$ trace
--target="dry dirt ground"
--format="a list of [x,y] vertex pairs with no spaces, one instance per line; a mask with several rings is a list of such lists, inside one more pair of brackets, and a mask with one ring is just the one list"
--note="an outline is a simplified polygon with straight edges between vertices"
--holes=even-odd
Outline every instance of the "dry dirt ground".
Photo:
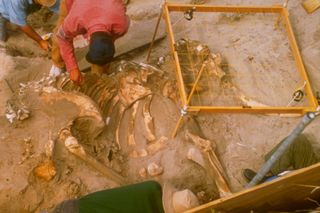
[[[178,102],[164,96],[161,89],[165,82],[174,80],[173,68],[169,54],[168,41],[161,41],[153,51],[151,62],[156,66],[159,57],[164,57],[166,62],[158,67],[162,72],[155,70],[147,82],[133,74],[137,92],[141,86],[151,89],[153,96],[150,107],[154,123],[156,140],[163,139],[166,144],[164,148],[153,153],[148,148],[142,113],[147,98],[143,97],[136,106],[128,107],[120,123],[119,138],[122,150],[118,151],[115,147],[117,135],[117,127],[122,108],[118,104],[113,113],[102,112],[104,121],[108,116],[112,118],[109,124],[97,138],[85,137],[86,133],[79,131],[88,127],[79,125],[72,131],[88,153],[126,177],[129,183],[134,183],[149,179],[156,179],[167,189],[165,193],[166,209],[172,211],[170,200],[172,192],[188,188],[199,197],[200,203],[207,202],[219,196],[207,164],[203,168],[186,158],[188,149],[195,146],[184,136],[187,129],[216,143],[217,148],[216,152],[225,171],[232,192],[241,191],[246,183],[241,174],[243,168],[258,169],[263,163],[263,156],[295,127],[302,117],[283,117],[267,115],[227,114],[198,114],[195,121],[183,126],[175,139],[169,139],[179,115]],[[58,138],[59,131],[82,114],[80,105],[72,101],[44,98],[41,92],[33,89],[27,90],[23,99],[31,111],[31,118],[10,124],[5,116],[7,101],[17,101],[21,84],[38,81],[47,75],[51,65],[48,55],[40,50],[36,45],[23,35],[13,30],[7,44],[1,44],[0,55],[0,212],[39,212],[52,209],[55,204],[63,200],[78,197],[99,190],[117,186],[114,182],[69,152]],[[202,103],[214,105],[229,105],[243,103],[242,96],[251,103],[270,106],[285,106],[290,102],[293,92],[304,83],[299,78],[283,27],[274,30],[273,25],[277,17],[272,15],[250,15],[218,14],[196,15],[190,23],[181,17],[181,14],[172,14],[176,39],[185,38],[199,41],[208,46],[212,53],[221,55],[224,75],[218,85],[209,85],[213,92],[206,90],[194,96],[193,103]],[[302,7],[300,0],[290,0],[289,5],[290,18],[314,91],[320,91],[320,59],[320,10],[308,15]],[[156,21],[161,0],[132,0],[127,10],[132,22],[144,28],[155,28],[145,23],[151,19]],[[57,174],[49,182],[37,177],[33,171],[36,167],[47,160],[45,149],[50,140],[56,140],[56,145],[53,158]],[[208,0],[207,4],[262,5],[283,4],[278,0],[253,1],[246,0]],[[320,147],[319,118],[305,130],[305,134],[314,144],[317,149]],[[164,171],[161,175],[153,177],[140,171],[153,162],[162,166]],[[137,116],[134,127],[136,147],[126,145],[130,127],[135,108]],[[126,55],[123,59],[138,63],[145,61],[146,50]],[[51,28],[43,25],[41,18],[36,18],[37,30],[45,34]],[[120,73],[114,77],[105,77],[106,81],[111,82],[122,77]],[[54,18],[45,16],[52,25]],[[189,3],[186,1],[173,1],[180,3]],[[209,84],[204,79],[202,85]],[[92,135],[93,129],[87,129]]]

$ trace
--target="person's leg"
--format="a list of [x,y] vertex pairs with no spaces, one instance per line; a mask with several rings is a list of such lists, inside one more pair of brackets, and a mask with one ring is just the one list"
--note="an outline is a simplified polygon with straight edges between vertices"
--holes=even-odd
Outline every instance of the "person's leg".
[[160,184],[154,181],[148,181],[146,182],[140,183],[112,189],[96,192],[83,197],[79,199],[79,212],[82,213],[103,212],[134,213],[164,213],[162,201],[162,190]]
[[60,53],[60,49],[58,45],[58,41],[56,35],[57,32],[59,28],[62,24],[64,20],[68,13],[66,5],[65,0],[61,0],[60,5],[59,13],[59,17],[58,21],[54,30],[52,42],[52,61],[55,66],[61,69],[65,67],[65,64],[62,58]]
[[291,148],[292,148],[292,165],[294,169],[299,169],[307,167],[319,162],[319,160],[313,149],[313,148],[309,140],[303,135],[301,135],[295,142]]
[[[319,161],[314,153],[311,145],[307,138],[303,135],[299,135],[295,140],[291,146],[285,152],[275,164],[272,168],[270,172],[274,175],[276,175],[291,168],[292,166],[292,169],[297,169],[307,167]],[[284,140],[284,139],[274,148],[265,156],[265,160],[267,161],[277,149]]]
[[0,41],[6,41],[7,38],[6,25],[7,20],[0,14]]

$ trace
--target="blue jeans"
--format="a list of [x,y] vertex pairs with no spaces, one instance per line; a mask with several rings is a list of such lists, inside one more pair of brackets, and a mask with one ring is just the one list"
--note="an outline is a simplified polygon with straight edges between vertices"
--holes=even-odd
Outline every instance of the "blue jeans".
[[7,37],[6,28],[6,24],[7,20],[5,18],[4,19],[0,13],[0,41],[5,41]]

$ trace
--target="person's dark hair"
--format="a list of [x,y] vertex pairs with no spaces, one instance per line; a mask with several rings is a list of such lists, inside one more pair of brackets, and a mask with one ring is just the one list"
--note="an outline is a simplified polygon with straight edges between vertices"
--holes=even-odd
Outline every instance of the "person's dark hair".
[[107,33],[103,32],[96,32],[91,35],[89,50],[86,56],[87,61],[93,64],[101,65],[101,66],[106,64],[112,61],[115,53],[115,48],[114,43],[112,39]]

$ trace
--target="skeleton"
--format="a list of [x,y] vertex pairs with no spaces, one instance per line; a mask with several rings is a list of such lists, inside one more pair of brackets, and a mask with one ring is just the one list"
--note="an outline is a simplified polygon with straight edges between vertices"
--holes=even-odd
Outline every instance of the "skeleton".
[[[179,102],[175,82],[170,79],[169,73],[165,73],[157,68],[149,65],[122,61],[111,65],[112,75],[108,76],[104,75],[86,74],[84,84],[80,87],[75,86],[66,75],[60,76],[56,83],[56,87],[40,87],[39,96],[43,104],[50,105],[54,103],[65,102],[72,103],[79,111],[73,110],[74,114],[66,119],[57,132],[58,136],[54,141],[58,144],[63,146],[71,153],[118,185],[130,183],[125,172],[116,172],[112,165],[113,155],[121,153],[131,161],[135,160],[139,161],[145,159],[156,158],[139,166],[135,173],[141,178],[147,178],[147,172],[152,170],[152,177],[156,174],[157,178],[169,179],[172,173],[166,171],[166,166],[161,160],[161,155],[165,155],[163,151],[172,149],[171,145],[179,142],[185,138],[168,139],[173,126],[164,126],[165,131],[159,129],[156,125],[156,116],[152,114],[154,107],[158,107],[158,111],[163,111],[175,108],[165,117],[159,116],[163,119],[174,123],[179,111],[176,106]],[[106,132],[106,136],[111,147],[108,153],[103,159],[108,159],[112,163],[108,164],[90,152],[89,147],[94,147],[93,145],[102,132]],[[197,147],[204,152],[218,169],[221,175],[222,168],[212,150],[210,141],[202,140],[188,133],[188,138],[195,142]],[[49,172],[46,180],[50,181],[55,174]],[[222,189],[221,195],[227,194],[228,190]],[[48,154],[46,159],[51,160],[53,154]],[[206,181],[212,183],[212,178],[205,177]],[[219,187],[221,176],[214,176],[220,178],[216,182]],[[156,166],[150,162],[159,162],[160,166]],[[201,169],[205,171],[208,166],[204,165]],[[52,163],[51,166],[55,166],[53,161],[47,161]],[[52,150],[46,153],[53,153]]]

